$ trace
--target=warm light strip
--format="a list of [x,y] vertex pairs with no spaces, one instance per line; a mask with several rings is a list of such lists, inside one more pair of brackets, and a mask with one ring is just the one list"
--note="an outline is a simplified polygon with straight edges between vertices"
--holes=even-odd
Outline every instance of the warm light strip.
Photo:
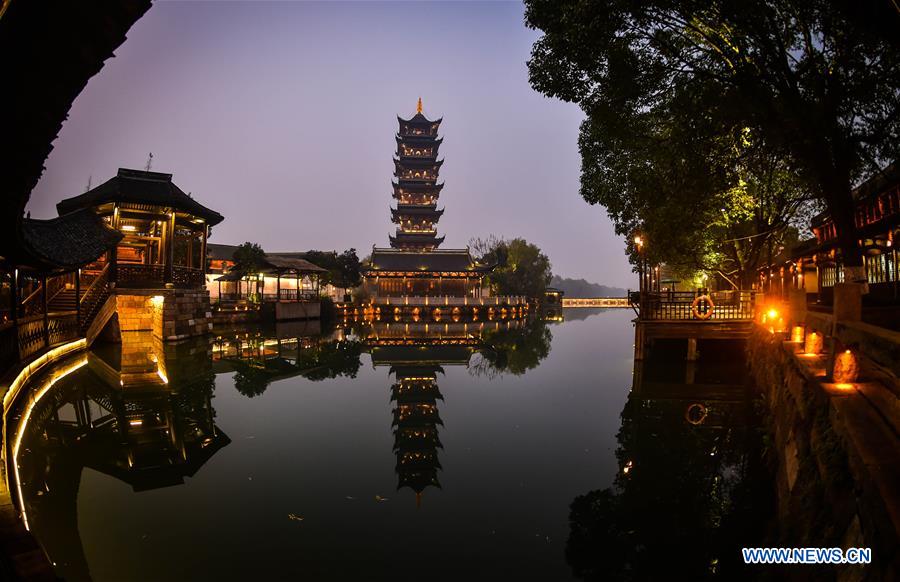
[[30,531],[21,485],[21,480],[19,472],[18,454],[22,439],[33,409],[42,398],[58,381],[87,364],[88,358],[84,356],[67,367],[54,373],[46,380],[44,384],[31,398],[18,424],[13,450],[13,464],[18,498],[25,527]]
[[59,346],[50,350],[36,359],[21,370],[17,376],[10,385],[3,399],[4,412],[7,410],[10,404],[17,395],[22,385],[44,365],[78,350],[87,348],[87,340],[83,338],[78,340]]

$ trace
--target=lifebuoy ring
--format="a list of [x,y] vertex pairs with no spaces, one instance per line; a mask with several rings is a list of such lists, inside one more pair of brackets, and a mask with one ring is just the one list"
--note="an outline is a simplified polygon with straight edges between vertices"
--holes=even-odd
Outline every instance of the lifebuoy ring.
[[687,407],[685,414],[685,420],[689,423],[696,426],[702,424],[705,420],[709,411],[706,406],[700,403],[693,403]]
[[[707,320],[712,316],[715,306],[709,295],[700,295],[694,299],[691,305],[691,311],[694,317],[701,320]],[[708,303],[708,308],[705,313],[701,313],[698,308],[701,301]]]

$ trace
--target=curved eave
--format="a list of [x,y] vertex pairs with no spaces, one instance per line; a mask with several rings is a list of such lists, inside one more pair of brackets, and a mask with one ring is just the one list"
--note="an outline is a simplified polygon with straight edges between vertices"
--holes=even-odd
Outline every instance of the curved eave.
[[398,133],[394,135],[398,146],[406,142],[418,142],[424,145],[432,145],[439,148],[443,141],[443,136],[423,135],[402,135]]
[[391,217],[393,223],[399,223],[401,218],[405,216],[416,217],[431,218],[435,223],[439,220],[445,209],[424,209],[409,210],[397,208],[391,208]]
[[73,269],[96,260],[110,248],[121,240],[123,235],[111,227],[90,209],[82,209],[50,220],[24,219],[22,226],[24,249],[29,256],[18,257],[22,263],[43,270]]
[[420,182],[412,182],[404,180],[402,185],[398,182],[391,182],[395,197],[397,197],[399,188],[405,188],[411,191],[414,191],[422,193],[426,193],[432,190],[439,194],[444,187],[444,183],[426,184],[424,181]]
[[445,237],[443,236],[438,237],[434,235],[399,235],[397,236],[389,235],[389,240],[392,246],[399,245],[436,247],[443,243]]
[[221,214],[205,206],[187,194],[171,181],[171,174],[120,168],[117,175],[96,187],[80,195],[65,199],[57,203],[57,210],[61,216],[87,207],[92,209],[107,203],[113,202],[135,204],[145,204],[172,208],[198,218],[203,218],[210,227],[220,223],[225,219]]
[[407,169],[429,169],[434,168],[436,173],[438,171],[444,162],[444,160],[438,160],[435,158],[404,158],[402,159],[392,158],[396,170]]
[[418,113],[409,119],[404,119],[398,115],[397,116],[398,123],[402,124],[419,125],[428,125],[437,124],[439,125],[442,121],[442,117],[435,120],[430,120],[420,113]]

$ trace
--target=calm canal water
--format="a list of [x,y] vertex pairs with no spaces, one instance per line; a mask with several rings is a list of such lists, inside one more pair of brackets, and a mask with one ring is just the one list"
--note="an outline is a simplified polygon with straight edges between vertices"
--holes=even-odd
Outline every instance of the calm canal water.
[[709,349],[695,370],[676,356],[650,360],[634,372],[631,310],[566,310],[566,321],[484,324],[391,323],[340,329],[318,338],[301,324],[263,333],[242,329],[209,341],[167,346],[140,335],[121,347],[102,347],[67,364],[76,367],[37,399],[22,427],[17,460],[28,522],[65,580],[542,580],[646,578],[677,571],[695,578],[739,576],[739,547],[758,538],[766,481],[758,478],[760,437],[745,388],[733,385],[742,365],[734,353],[719,357]]

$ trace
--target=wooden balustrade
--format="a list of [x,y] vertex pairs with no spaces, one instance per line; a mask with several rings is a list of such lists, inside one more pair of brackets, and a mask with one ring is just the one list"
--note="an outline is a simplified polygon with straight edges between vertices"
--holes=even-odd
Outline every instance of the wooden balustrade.
[[172,282],[176,287],[183,288],[199,288],[205,286],[205,280],[202,270],[189,267],[175,265],[172,268]]
[[162,265],[148,265],[140,264],[118,263],[115,267],[115,272],[117,285],[124,286],[128,286],[134,284],[145,285],[149,284],[164,285],[165,273],[165,267]]
[[46,320],[47,326],[46,331],[44,326],[45,320],[43,315],[20,318],[17,323],[15,336],[17,340],[18,359],[23,360],[45,348],[65,342],[74,340],[81,336],[78,326],[77,316],[75,312],[64,312],[60,313],[48,314]]
[[[636,297],[632,296],[632,301],[636,301],[642,320],[699,320],[693,309],[693,303],[699,294],[695,292],[677,291],[679,292],[643,292]],[[755,300],[755,292],[751,291],[714,291],[707,294],[714,305],[713,311],[708,320],[749,320],[753,319]],[[704,314],[708,305],[702,301],[697,310]]]
[[168,282],[179,288],[202,288],[206,285],[202,269],[176,265],[172,267],[171,276],[171,281],[166,281],[166,270],[164,265],[156,265],[132,264],[119,262],[116,267],[116,280],[118,285],[124,287],[130,287],[145,286],[149,288],[162,287]]

